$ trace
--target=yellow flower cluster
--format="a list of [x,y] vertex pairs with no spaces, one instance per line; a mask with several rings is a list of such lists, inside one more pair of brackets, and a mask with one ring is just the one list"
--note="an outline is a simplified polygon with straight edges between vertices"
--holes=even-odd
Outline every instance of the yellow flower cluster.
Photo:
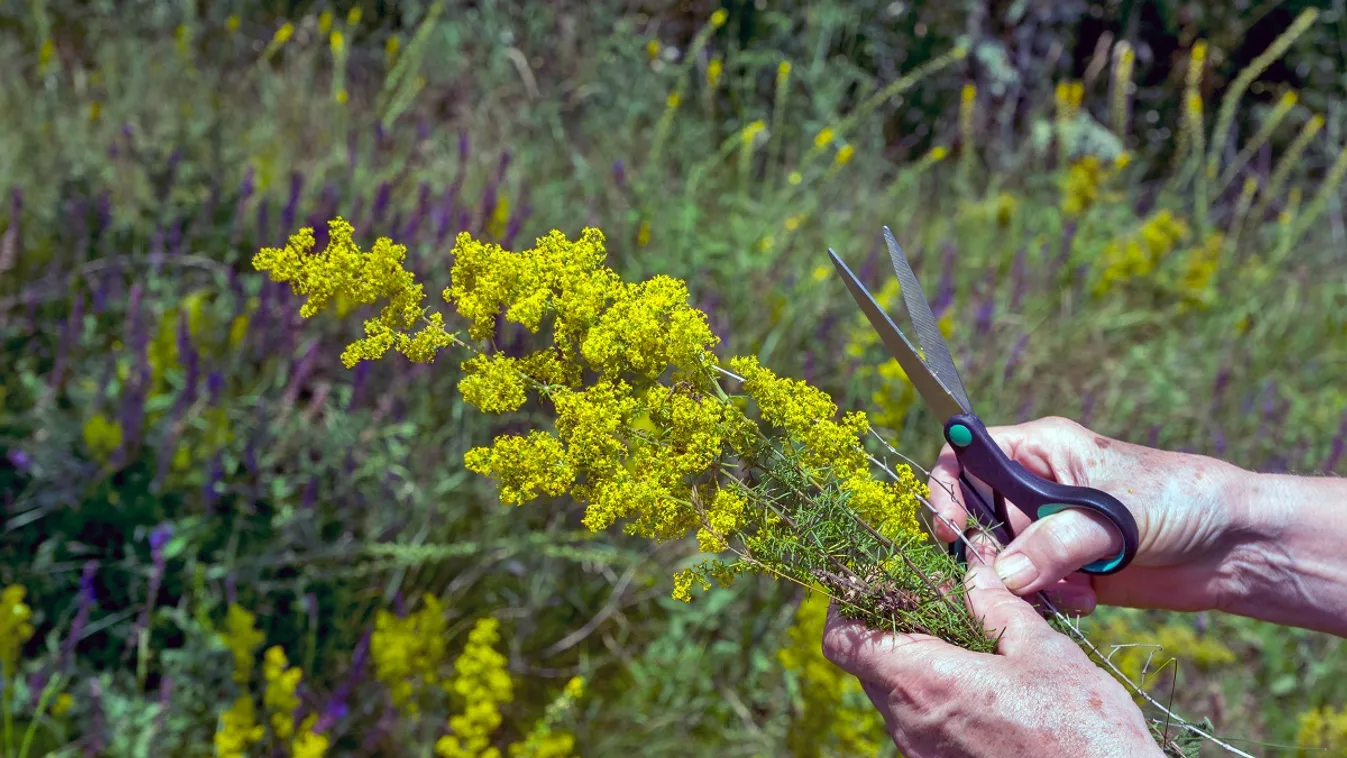
[[1207,237],[1203,244],[1192,249],[1188,253],[1179,287],[1185,306],[1204,308],[1210,305],[1214,296],[1214,281],[1220,266],[1221,255],[1225,244],[1225,236],[1218,232],[1212,232]]
[[468,451],[464,457],[465,468],[476,473],[496,478],[499,496],[504,505],[519,505],[544,495],[554,497],[566,493],[575,481],[575,472],[568,460],[566,449],[556,437],[549,433],[534,430],[525,437],[510,435],[498,437],[491,448],[478,447]]
[[83,425],[83,436],[86,448],[91,456],[96,460],[106,462],[121,447],[123,440],[123,432],[120,424],[100,413],[94,413]]
[[[537,240],[534,248],[516,253],[462,233],[456,240],[451,284],[441,295],[468,324],[468,335],[479,342],[494,337],[501,318],[533,332],[550,331],[550,345],[518,358],[496,353],[475,355],[462,364],[461,394],[471,405],[491,414],[519,410],[534,395],[555,410],[555,433],[535,429],[526,435],[504,435],[465,454],[465,467],[497,481],[501,500],[509,505],[568,493],[586,508],[582,523],[595,532],[623,521],[626,532],[661,541],[679,539],[695,528],[702,551],[723,551],[748,523],[750,492],[732,483],[721,487],[722,469],[734,458],[751,464],[767,437],[715,381],[717,339],[704,313],[690,306],[686,284],[666,275],[628,284],[605,265],[604,237],[597,229],[586,229],[573,241],[556,230]],[[917,530],[915,512],[921,491],[912,477],[887,485],[871,480],[861,438],[870,428],[863,413],[851,413],[835,421],[838,409],[828,396],[802,382],[778,378],[750,357],[731,361],[765,421],[784,430],[792,451],[825,487],[835,485],[870,524],[890,536]],[[262,250],[254,264],[309,298],[302,313],[312,316],[338,295],[362,304],[388,298],[380,319],[366,324],[367,340],[384,339],[415,360],[428,360],[446,343],[469,346],[444,333],[441,314],[424,317],[425,352],[401,349],[417,340],[404,333],[419,314],[423,288],[401,267],[402,249],[381,238],[371,253],[362,253],[351,240],[349,225],[339,219],[330,224],[332,241],[323,255],[312,255],[312,229],[301,230],[284,250]],[[401,682],[411,673],[409,666],[390,651],[388,676]],[[709,574],[693,572],[675,578],[675,597],[685,598],[692,582]],[[735,575],[732,569],[714,566],[710,575],[723,583]],[[384,355],[386,344],[377,350],[347,349],[365,359]],[[411,698],[407,685],[390,684],[399,702]],[[825,129],[823,145],[833,141]]]
[[301,726],[298,733],[291,743],[291,758],[324,758],[330,742],[326,736],[313,732],[313,728],[317,721],[317,714],[311,714]]
[[499,620],[490,617],[479,619],[470,633],[466,647],[454,664],[456,676],[452,683],[452,691],[463,705],[463,712],[448,719],[451,733],[440,738],[436,744],[436,754],[442,758],[500,758],[500,750],[490,745],[490,736],[502,721],[499,707],[513,700],[513,686],[506,668],[507,659],[494,648],[499,639]]
[[220,723],[214,736],[214,743],[216,758],[247,758],[251,746],[262,740],[265,731],[263,726],[256,724],[253,700],[247,693],[238,697],[229,709],[220,716]]
[[[414,281],[414,275],[403,268],[407,248],[380,237],[368,253],[362,252],[352,239],[354,228],[342,218],[329,221],[329,243],[321,253],[312,253],[316,240],[312,228],[305,228],[293,235],[283,249],[263,248],[252,258],[256,270],[268,272],[273,280],[289,284],[293,292],[307,298],[300,312],[305,319],[321,313],[339,294],[356,304],[370,304],[383,299],[388,300],[378,317],[365,321],[365,337],[349,346],[341,357],[348,368],[363,360],[374,360],[394,349],[415,361],[431,362],[438,349],[453,343],[453,337],[444,331],[443,315],[436,313],[423,319],[424,288]],[[424,320],[421,330],[409,334],[408,330]]]
[[1335,709],[1328,707],[1318,707],[1301,715],[1296,742],[1298,756],[1319,756],[1323,758],[1347,758],[1347,707]]
[[21,585],[9,585],[0,593],[0,676],[7,680],[16,673],[18,662],[22,648],[34,634],[34,628],[31,622],[32,610],[24,601],[27,589]]
[[1091,208],[1099,198],[1101,185],[1107,180],[1109,173],[1104,165],[1097,156],[1088,155],[1071,163],[1064,178],[1061,205],[1062,213],[1068,217],[1077,217]]
[[294,713],[301,703],[295,692],[302,678],[302,670],[298,667],[289,667],[289,663],[284,651],[280,646],[272,646],[264,653],[263,672],[265,687],[263,698],[263,706],[269,714],[273,733],[280,739],[290,739],[295,733]]
[[566,732],[558,732],[541,735],[532,736],[528,742],[511,744],[508,751],[511,758],[571,758],[574,754],[574,736]]
[[544,715],[535,725],[523,741],[511,744],[508,751],[511,758],[572,758],[575,740],[572,734],[556,729],[555,723],[564,713],[573,709],[584,693],[584,678],[574,676],[567,684],[560,695],[549,704]]
[[1161,210],[1145,221],[1136,233],[1111,242],[1103,252],[1103,270],[1093,287],[1096,295],[1106,294],[1119,284],[1135,279],[1145,278],[1153,274],[1163,258],[1173,251],[1189,232],[1187,224],[1168,210]]
[[880,482],[872,479],[861,437],[869,432],[869,422],[863,412],[847,413],[840,423],[832,420],[838,409],[825,393],[801,381],[781,378],[759,364],[755,358],[735,358],[730,367],[745,380],[744,389],[757,403],[764,421],[785,431],[789,440],[800,445],[804,465],[819,470],[830,470],[855,511],[882,534],[891,539],[903,534],[921,534],[916,514],[929,491],[906,467],[901,467],[900,482]]
[[388,688],[394,707],[410,716],[420,713],[418,698],[423,687],[439,682],[439,669],[446,659],[446,645],[447,627],[442,603],[432,595],[425,594],[422,609],[402,619],[383,608],[377,612],[370,644],[370,652],[377,679]]
[[824,657],[818,641],[822,638],[827,617],[829,597],[821,591],[810,591],[797,610],[794,623],[787,633],[787,644],[777,652],[780,664],[799,681],[799,694],[802,700],[800,715],[791,721],[787,741],[791,754],[799,756],[838,755],[877,755],[886,740],[882,719],[866,697],[857,679],[835,666]]
[[265,639],[263,633],[254,627],[255,615],[236,604],[229,604],[225,624],[225,631],[219,635],[234,657],[233,680],[245,686],[251,678],[255,662],[255,650]]

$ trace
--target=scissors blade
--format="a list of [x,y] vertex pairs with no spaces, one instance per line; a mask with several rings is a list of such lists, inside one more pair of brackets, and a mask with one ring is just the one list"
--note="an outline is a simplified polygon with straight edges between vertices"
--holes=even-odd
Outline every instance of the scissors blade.
[[932,310],[910,265],[890,229],[885,225],[883,232],[892,264],[899,280],[904,301],[915,326],[918,341],[924,353],[928,366],[959,404],[964,413],[972,413],[971,404]]
[[829,249],[829,255],[842,277],[852,295],[892,356],[898,361],[921,396],[942,421],[962,412],[964,409],[933,372],[860,281],[833,250]]

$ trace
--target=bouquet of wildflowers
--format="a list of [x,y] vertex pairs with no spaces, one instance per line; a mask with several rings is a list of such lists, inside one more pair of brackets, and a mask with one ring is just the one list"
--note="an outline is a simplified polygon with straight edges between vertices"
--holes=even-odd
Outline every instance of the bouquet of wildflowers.
[[[694,587],[727,586],[741,573],[762,573],[820,590],[838,602],[841,612],[895,632],[923,632],[975,650],[991,651],[995,642],[957,596],[959,566],[921,528],[917,515],[929,491],[906,464],[887,465],[866,450],[870,427],[863,412],[841,414],[827,394],[801,381],[778,376],[751,356],[720,360],[705,314],[690,306],[685,283],[663,275],[631,284],[605,266],[604,235],[588,228],[574,241],[555,230],[519,253],[461,234],[456,240],[451,284],[442,293],[467,331],[449,331],[445,314],[425,306],[425,289],[404,266],[406,248],[382,237],[366,252],[353,239],[353,227],[341,218],[330,221],[327,246],[319,252],[313,228],[300,229],[283,249],[262,248],[253,265],[306,298],[300,314],[311,318],[335,302],[383,306],[341,358],[347,367],[396,352],[415,362],[431,362],[446,347],[464,355],[459,390],[466,401],[485,413],[505,414],[538,407],[551,415],[553,428],[497,436],[492,445],[469,450],[464,465],[496,481],[502,503],[516,505],[568,495],[586,508],[582,523],[594,532],[621,525],[625,532],[658,541],[677,540],[693,532],[705,559],[673,576],[673,596],[688,602]],[[494,346],[504,321],[551,338],[536,350],[515,356]]]

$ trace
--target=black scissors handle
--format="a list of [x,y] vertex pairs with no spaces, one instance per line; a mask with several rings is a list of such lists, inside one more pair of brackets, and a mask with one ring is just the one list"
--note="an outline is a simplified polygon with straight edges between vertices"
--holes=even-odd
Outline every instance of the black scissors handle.
[[[1105,492],[1092,488],[1066,485],[1039,477],[1008,457],[993,440],[981,420],[973,414],[956,414],[947,421],[944,428],[945,437],[954,450],[960,466],[960,486],[969,515],[992,531],[1002,545],[1007,544],[1011,539],[1005,505],[1009,499],[1033,521],[1064,510],[1078,509],[1097,514],[1109,522],[1122,538],[1122,548],[1118,555],[1090,562],[1079,570],[1094,575],[1114,574],[1129,565],[1134,557],[1139,543],[1138,529],[1133,515],[1120,501]],[[968,477],[979,479],[993,491],[993,502],[989,504]],[[966,561],[964,542],[957,538],[951,547],[960,562]]]

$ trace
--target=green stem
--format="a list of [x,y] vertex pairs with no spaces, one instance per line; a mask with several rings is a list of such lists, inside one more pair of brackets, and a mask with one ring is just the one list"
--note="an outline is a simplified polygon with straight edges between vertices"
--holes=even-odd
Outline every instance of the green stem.
[[26,758],[38,726],[45,712],[48,703],[62,681],[62,677],[58,674],[51,679],[44,688],[35,711],[27,729],[17,758]]
[[10,700],[10,678],[4,666],[0,663],[0,706],[3,710],[5,757],[9,758],[13,751],[13,717]]

